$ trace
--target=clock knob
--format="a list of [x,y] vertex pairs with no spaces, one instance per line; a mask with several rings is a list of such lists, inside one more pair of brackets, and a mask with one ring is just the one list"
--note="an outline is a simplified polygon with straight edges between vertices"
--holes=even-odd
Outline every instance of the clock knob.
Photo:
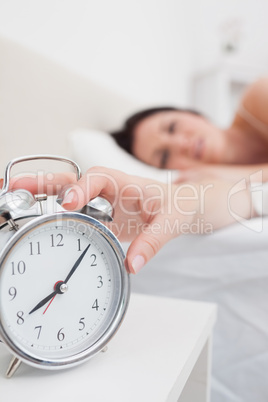
[[101,197],[96,197],[88,203],[81,209],[81,213],[83,213],[99,220],[104,221],[108,221],[108,222],[113,220],[113,208],[109,201]]
[[14,213],[19,212],[22,210],[26,210],[32,207],[36,202],[36,201],[33,196],[29,191],[22,189],[18,190],[17,190],[5,193],[2,197],[0,195],[0,211],[5,210],[13,211]]
[[12,192],[5,193],[2,197],[0,195],[0,224],[5,223],[3,222],[9,221],[13,218],[15,219],[22,214],[22,211],[26,211],[32,207],[36,202],[32,194],[26,190],[20,189],[21,190],[16,190]]

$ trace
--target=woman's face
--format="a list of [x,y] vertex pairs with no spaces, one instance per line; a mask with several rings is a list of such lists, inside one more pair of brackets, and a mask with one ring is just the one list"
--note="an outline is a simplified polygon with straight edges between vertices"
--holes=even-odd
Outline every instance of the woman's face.
[[217,128],[204,118],[187,112],[175,111],[165,111],[151,115],[140,122],[135,129],[133,135],[133,145],[132,150],[134,155],[139,159],[146,163],[160,168],[173,169],[185,169],[193,167],[201,163],[219,163],[222,159],[224,148],[224,136],[222,131]]

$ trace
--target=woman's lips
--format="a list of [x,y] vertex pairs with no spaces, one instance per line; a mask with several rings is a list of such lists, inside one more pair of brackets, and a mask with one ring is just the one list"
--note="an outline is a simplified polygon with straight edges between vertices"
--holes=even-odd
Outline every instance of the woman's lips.
[[195,144],[194,151],[194,158],[199,159],[201,159],[203,153],[204,147],[204,140],[202,139],[198,139]]

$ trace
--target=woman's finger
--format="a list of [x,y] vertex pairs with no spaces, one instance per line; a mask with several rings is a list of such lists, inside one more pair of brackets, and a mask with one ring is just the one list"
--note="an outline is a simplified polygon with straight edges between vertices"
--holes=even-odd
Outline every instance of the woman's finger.
[[80,209],[92,199],[98,196],[101,196],[106,199],[112,204],[116,204],[120,193],[120,189],[128,182],[127,175],[119,171],[101,167],[95,167],[88,170],[86,174],[74,185],[68,189],[63,197],[62,205],[66,210]]
[[135,274],[139,272],[147,262],[153,258],[166,243],[176,236],[177,236],[181,233],[176,233],[172,228],[176,227],[173,218],[172,222],[168,222],[168,217],[159,213],[149,225],[145,225],[140,235],[135,238],[129,247],[127,252],[125,265],[128,272]]

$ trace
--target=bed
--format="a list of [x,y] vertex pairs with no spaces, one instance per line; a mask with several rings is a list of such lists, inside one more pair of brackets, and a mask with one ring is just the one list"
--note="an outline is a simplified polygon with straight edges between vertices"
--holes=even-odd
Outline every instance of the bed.
[[[268,284],[268,219],[256,218],[251,228],[236,224],[208,236],[185,235],[170,242],[159,253],[138,275],[132,277],[132,288],[135,292],[172,297],[216,302],[218,306],[218,318],[214,333],[211,402],[268,402],[268,388],[266,380],[268,369],[268,298],[267,294]],[[1,149],[0,168],[2,176],[4,167],[11,158],[27,154],[40,153],[49,153],[70,156],[79,163],[83,171],[96,164],[121,169],[127,172],[164,181],[171,175],[176,177],[176,172],[161,171],[144,165],[122,151],[112,141],[106,131],[117,127],[123,120],[129,114],[143,107],[108,90],[19,45],[4,38],[0,38],[0,117]],[[124,244],[125,251],[129,244]]]

